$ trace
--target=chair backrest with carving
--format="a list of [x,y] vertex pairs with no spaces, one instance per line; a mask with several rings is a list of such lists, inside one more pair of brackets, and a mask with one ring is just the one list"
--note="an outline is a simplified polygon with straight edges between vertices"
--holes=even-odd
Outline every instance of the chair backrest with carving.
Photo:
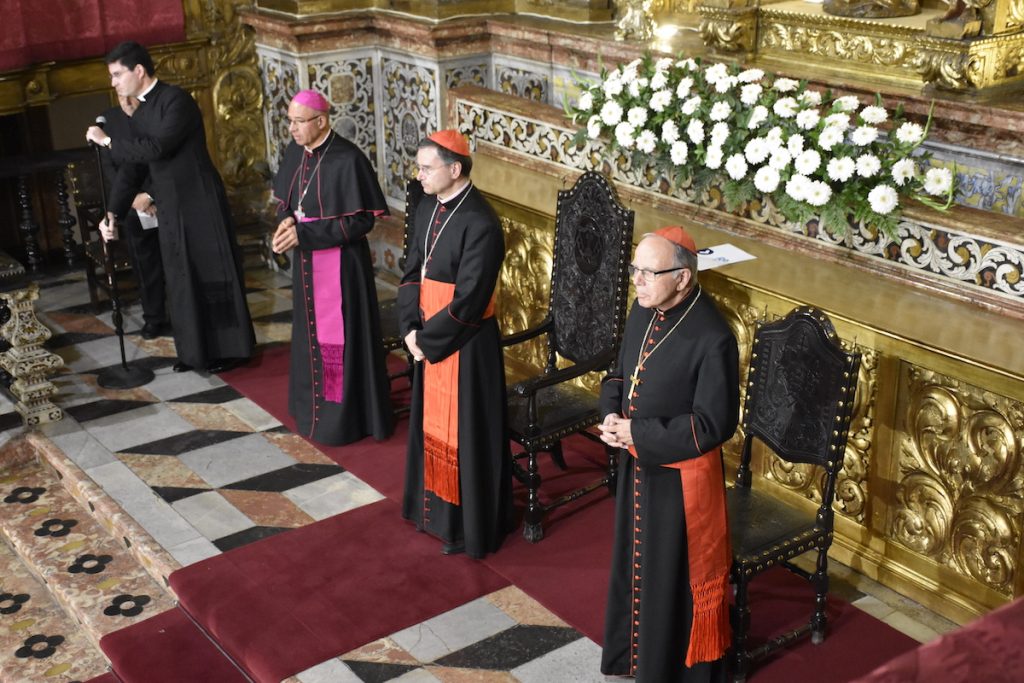
[[746,438],[742,467],[749,465],[750,440],[755,436],[764,442],[780,457],[790,462],[825,466],[828,476],[837,474],[844,453],[856,388],[860,353],[843,351],[831,321],[815,307],[797,307],[784,318],[761,326],[756,332],[752,348],[745,408],[742,423]]
[[632,243],[634,213],[620,204],[610,183],[598,172],[585,172],[572,188],[558,192],[549,311],[553,322],[552,351],[575,363],[618,348],[623,329],[628,291],[627,269]]
[[92,159],[75,161],[69,164],[67,169],[74,202],[81,219],[81,214],[86,213],[88,218],[95,219],[91,224],[82,228],[94,229],[102,218],[103,196],[102,178],[98,164]]

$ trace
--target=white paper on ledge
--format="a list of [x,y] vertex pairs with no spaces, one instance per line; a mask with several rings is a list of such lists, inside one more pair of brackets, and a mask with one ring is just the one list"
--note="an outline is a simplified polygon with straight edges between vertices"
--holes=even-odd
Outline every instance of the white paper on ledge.
[[698,250],[698,270],[701,271],[716,268],[722,266],[749,260],[755,259],[756,257],[746,252],[731,244],[723,244],[715,246],[701,249]]

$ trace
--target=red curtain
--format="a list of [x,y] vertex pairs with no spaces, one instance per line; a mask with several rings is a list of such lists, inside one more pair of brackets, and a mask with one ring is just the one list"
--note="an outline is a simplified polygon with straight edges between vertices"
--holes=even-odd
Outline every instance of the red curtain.
[[182,0],[0,0],[0,14],[3,18],[3,26],[0,32],[0,71],[18,69],[38,62],[67,60],[102,56],[122,40],[134,40],[146,46],[183,41],[185,36]]

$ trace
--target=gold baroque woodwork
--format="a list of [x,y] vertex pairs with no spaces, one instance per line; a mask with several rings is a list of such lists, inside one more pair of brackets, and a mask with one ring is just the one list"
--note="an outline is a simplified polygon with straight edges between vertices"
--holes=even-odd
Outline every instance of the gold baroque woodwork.
[[[538,325],[547,313],[553,256],[553,234],[547,230],[539,230],[525,223],[502,216],[501,221],[505,238],[505,259],[499,276],[500,292],[498,311],[499,326],[503,335],[524,331]],[[547,347],[543,336],[505,349],[506,355],[527,367],[539,371],[546,365]]]
[[711,49],[726,52],[750,52],[755,48],[756,25],[756,15],[748,9],[737,10],[701,7],[702,17],[699,28],[704,44]]
[[925,82],[932,83],[948,89],[963,90],[978,87],[983,83],[982,63],[978,55],[924,50],[914,56],[912,60],[913,67]]
[[861,354],[861,361],[855,398],[848,439],[844,455],[842,470],[838,474],[836,486],[836,500],[833,507],[836,511],[860,523],[864,522],[871,462],[878,384],[878,352],[872,349],[856,347]]
[[1024,506],[1024,473],[1021,466],[1020,445],[1024,436],[1024,404],[922,368],[909,366],[902,384],[907,394],[900,433],[897,507],[891,520],[890,534],[896,541],[946,567],[966,575],[1004,595],[1012,596],[1021,535],[1020,522]]

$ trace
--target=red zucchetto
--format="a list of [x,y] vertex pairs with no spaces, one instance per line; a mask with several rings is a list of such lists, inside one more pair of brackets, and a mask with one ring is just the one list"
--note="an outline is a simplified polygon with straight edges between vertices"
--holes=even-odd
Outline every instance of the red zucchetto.
[[469,143],[466,137],[455,129],[445,129],[432,134],[427,138],[440,146],[456,154],[466,157],[470,157],[470,150]]
[[657,235],[684,248],[691,253],[696,254],[697,250],[694,239],[685,229],[680,226],[667,226],[654,231],[653,234]]

